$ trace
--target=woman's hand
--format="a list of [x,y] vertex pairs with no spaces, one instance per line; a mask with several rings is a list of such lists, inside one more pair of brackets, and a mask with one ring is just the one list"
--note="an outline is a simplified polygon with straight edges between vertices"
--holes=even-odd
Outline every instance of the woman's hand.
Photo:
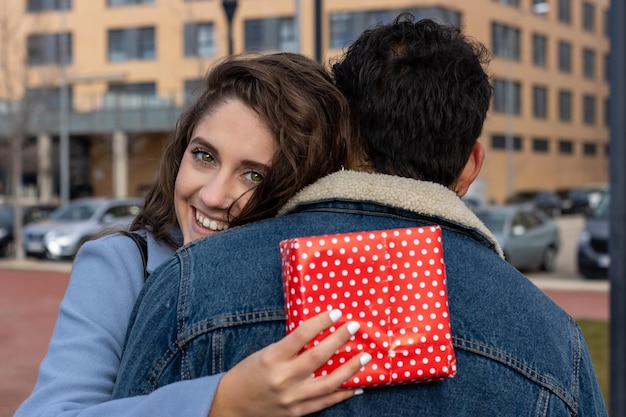
[[327,337],[316,346],[298,355],[303,346],[317,336],[320,332],[329,327],[342,316],[339,310],[322,313],[306,321],[283,339],[251,355],[239,363],[224,375],[219,385],[208,417],[250,416],[291,417],[313,413],[347,399],[362,392],[362,390],[338,390],[341,384],[347,380],[371,359],[371,355],[364,353],[357,355],[331,373],[317,378],[312,377],[313,372],[326,362],[359,329],[358,322],[349,322]]

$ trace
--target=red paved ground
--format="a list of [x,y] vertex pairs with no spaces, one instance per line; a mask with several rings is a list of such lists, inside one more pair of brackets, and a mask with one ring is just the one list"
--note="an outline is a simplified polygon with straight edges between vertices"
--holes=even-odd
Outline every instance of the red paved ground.
[[585,319],[608,320],[610,310],[609,295],[609,291],[575,291],[553,290],[545,290],[543,291],[564,309],[577,319]]
[[0,417],[10,417],[32,389],[37,375],[38,365],[45,353],[57,314],[59,304],[67,284],[69,274],[61,272],[41,272],[10,270],[0,270]]
[[[68,281],[69,272],[54,272],[11,270],[0,270],[0,417],[11,417],[19,405],[29,394],[35,382],[39,363],[45,353],[58,310],[58,306]],[[585,292],[577,291],[545,290],[555,301],[576,318],[584,318],[606,320],[609,315],[609,296],[607,292],[597,291]]]

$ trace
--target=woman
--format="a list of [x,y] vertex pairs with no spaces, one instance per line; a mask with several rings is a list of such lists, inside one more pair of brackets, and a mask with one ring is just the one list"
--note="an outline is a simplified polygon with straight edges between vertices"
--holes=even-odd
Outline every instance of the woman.
[[[322,67],[310,59],[296,54],[281,53],[270,55],[227,59],[212,69],[196,102],[180,115],[174,136],[166,147],[158,177],[147,196],[145,207],[130,227],[147,238],[148,273],[171,256],[179,246],[237,225],[275,215],[282,204],[302,187],[340,168],[345,157],[348,128],[346,103]],[[14,416],[153,416],[164,415],[207,416],[213,405],[213,413],[223,413],[247,402],[264,415],[299,415],[316,411],[354,395],[354,391],[336,391],[340,384],[359,369],[369,356],[355,357],[327,378],[311,379],[311,373],[356,331],[353,326],[346,325],[317,347],[317,362],[297,354],[302,345],[337,320],[339,312],[324,313],[308,321],[296,332],[245,360],[252,377],[240,382],[249,396],[243,398],[213,397],[222,375],[177,383],[162,388],[149,395],[114,401],[110,399],[121,357],[129,317],[144,280],[144,269],[140,253],[132,240],[120,234],[112,234],[84,244],[75,260],[69,285],[63,301],[48,352],[41,365],[39,379],[32,394]],[[266,375],[290,382],[281,386],[271,385]]]

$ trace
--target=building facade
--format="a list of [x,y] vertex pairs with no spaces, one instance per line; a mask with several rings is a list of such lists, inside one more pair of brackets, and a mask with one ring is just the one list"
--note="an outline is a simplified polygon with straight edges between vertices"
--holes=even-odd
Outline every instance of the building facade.
[[[63,168],[68,172],[71,195],[142,195],[155,176],[162,147],[174,126],[176,118],[211,64],[231,52],[284,50],[303,53],[329,63],[369,25],[390,21],[402,11],[459,26],[469,35],[485,43],[494,55],[489,71],[493,79],[494,98],[481,140],[486,150],[486,163],[473,191],[485,200],[501,202],[512,192],[533,189],[553,190],[608,181],[608,69],[609,45],[607,23],[609,0],[387,0],[77,0],[2,0],[0,12],[0,72],[0,114],[1,158],[0,179],[6,193],[11,157],[10,142],[23,136],[24,183],[28,194],[40,200],[58,197]],[[58,161],[66,142],[69,162]],[[225,11],[233,12],[232,21]]]

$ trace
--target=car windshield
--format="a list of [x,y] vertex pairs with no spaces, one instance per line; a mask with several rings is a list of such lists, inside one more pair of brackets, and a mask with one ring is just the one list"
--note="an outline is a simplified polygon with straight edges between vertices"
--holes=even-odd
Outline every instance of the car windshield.
[[607,190],[600,200],[598,204],[594,209],[592,213],[592,218],[599,219],[603,220],[608,219],[609,213],[610,198],[610,194]]
[[80,221],[89,219],[95,212],[98,206],[95,202],[91,204],[72,204],[65,206],[59,208],[52,213],[49,218],[50,220],[59,221]]
[[13,220],[13,213],[11,209],[7,207],[1,207],[0,210],[0,225],[7,225],[12,224]]
[[504,229],[505,226],[506,214],[502,212],[488,211],[480,211],[482,212],[476,213],[478,218],[482,221],[489,230],[495,233],[500,232]]
[[507,200],[508,203],[524,203],[532,201],[533,199],[537,197],[538,193],[539,192],[531,191],[528,191],[524,192],[519,192],[508,197]]

